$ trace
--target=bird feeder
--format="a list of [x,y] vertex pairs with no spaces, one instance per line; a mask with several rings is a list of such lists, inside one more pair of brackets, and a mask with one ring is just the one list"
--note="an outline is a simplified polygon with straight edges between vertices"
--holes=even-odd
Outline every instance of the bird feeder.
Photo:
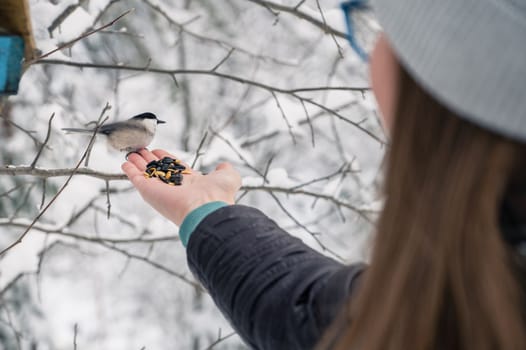
[[34,59],[35,47],[32,31],[29,13],[29,6],[27,0],[0,0],[0,95],[13,95],[17,93],[19,82],[24,68],[24,62],[28,62]]

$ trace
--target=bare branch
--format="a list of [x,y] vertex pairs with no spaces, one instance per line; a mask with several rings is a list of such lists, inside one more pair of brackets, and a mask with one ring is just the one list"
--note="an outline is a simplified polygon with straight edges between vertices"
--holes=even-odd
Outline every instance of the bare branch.
[[299,227],[300,227],[312,236],[321,249],[330,253],[342,261],[345,259],[324,245],[318,237],[319,233],[312,231],[304,225],[289,212],[273,192],[267,192],[276,202],[282,211]]
[[42,143],[41,141],[36,138],[33,134],[37,133],[33,130],[28,130],[21,126],[16,123],[7,117],[3,115],[0,115],[0,117],[13,126],[24,133],[32,139],[36,146],[40,146]]
[[[4,255],[4,254],[15,246],[22,242],[23,238],[26,236],[33,226],[43,215],[50,207],[63,191],[67,186],[74,175],[76,171],[80,166],[85,158],[87,154],[88,148],[84,153],[74,169],[74,171],[70,174],[65,182],[55,195],[34,219],[30,225],[26,229],[18,238],[18,239],[4,249],[0,251],[0,256]],[[93,142],[94,138],[100,127],[106,121],[104,120],[95,128],[91,137],[90,144]]]
[[382,139],[359,124],[334,111],[328,107],[311,99],[300,96],[298,93],[303,92],[307,92],[333,90],[344,91],[363,92],[369,90],[369,88],[351,87],[317,87],[288,89],[276,87],[255,81],[246,79],[232,75],[208,70],[184,70],[176,69],[172,70],[156,68],[150,68],[146,71],[143,67],[108,64],[86,63],[61,60],[54,60],[46,59],[35,63],[58,65],[63,65],[81,68],[110,69],[119,70],[144,71],[172,76],[185,74],[204,75],[208,75],[230,80],[240,83],[254,86],[268,91],[277,93],[288,94],[299,100],[317,107],[327,112],[332,114],[339,119],[354,126],[371,137],[382,145],[386,143]]
[[[264,174],[259,171],[259,170],[249,163],[247,159],[234,147],[231,142],[220,134],[211,129],[211,131],[213,135],[218,137],[219,138],[229,146],[240,159],[244,162],[246,166],[252,170],[264,179],[265,179],[265,178]],[[267,182],[266,180],[264,181]]]
[[205,142],[208,135],[208,131],[206,131],[203,136],[200,142],[196,151],[195,150],[195,155],[194,159],[191,164],[191,168],[194,168],[198,160],[204,153],[201,152],[201,150]]
[[[323,23],[325,29],[324,31],[328,33],[330,33],[329,34],[333,40],[337,48],[340,57],[342,58],[344,57],[342,48],[338,42],[336,38],[334,33],[329,30],[329,26],[326,21],[325,16],[320,4],[319,0],[316,0],[317,7],[319,12],[322,19],[322,23]],[[297,12],[297,7],[296,10]]]
[[[141,237],[121,238],[116,238],[97,236],[94,234],[89,235],[67,231],[63,228],[54,226],[38,224],[34,224],[32,228],[34,230],[45,234],[54,235],[71,238],[76,240],[94,243],[123,244],[147,244],[172,241],[174,242],[179,240],[178,236],[175,235],[171,236],[163,236],[148,238]],[[31,220],[19,219],[0,219],[0,227],[11,227],[26,228],[31,224]]]
[[73,349],[76,350],[77,350],[77,339],[78,329],[78,325],[76,322],[74,325],[74,330],[73,345]]
[[203,42],[213,43],[226,50],[230,51],[233,49],[252,58],[259,59],[267,62],[271,62],[285,66],[297,66],[296,63],[284,61],[274,57],[257,54],[245,49],[227,42],[223,40],[214,38],[197,33],[187,29],[187,26],[199,18],[199,16],[193,18],[185,23],[181,23],[175,20],[157,5],[153,4],[148,0],[144,0],[144,3],[158,13],[170,23],[178,28],[180,33],[184,33],[193,38]]
[[52,122],[55,116],[55,112],[54,114],[53,112],[49,119],[48,123],[48,127],[46,137],[44,141],[40,147],[35,158],[29,167],[34,168],[44,148],[47,144],[49,140],[51,134],[51,130]]
[[106,173],[87,168],[59,168],[55,169],[33,168],[29,166],[19,166],[7,165],[0,168],[0,175],[10,175],[14,176],[27,175],[43,178],[61,177],[77,175],[83,175],[109,181],[124,180],[128,180],[127,175],[120,173]]
[[[94,144],[95,138],[96,137],[93,137],[90,142],[87,149],[86,154],[84,165],[86,167],[88,167],[92,149]],[[106,104],[103,108],[99,116],[99,117],[95,123],[95,125],[99,125],[106,112],[111,109],[111,106],[107,101]]]
[[89,36],[107,28],[111,26],[135,9],[129,9],[108,23],[102,26],[84,33],[76,38],[73,39],[46,53],[38,57],[33,60],[28,62],[28,64],[32,64],[49,56],[56,52],[66,48],[70,47],[77,42]]
[[264,185],[266,186],[242,186],[240,190],[249,191],[264,191],[270,193],[283,193],[291,195],[303,195],[326,200],[333,203],[337,206],[345,208],[351,210],[357,214],[367,222],[372,224],[372,220],[369,216],[377,213],[367,210],[360,209],[356,206],[346,202],[340,200],[332,196],[321,193],[298,189],[293,189],[284,187],[270,186]]
[[262,0],[247,0],[264,7],[268,9],[272,9],[278,11],[285,12],[304,20],[312,24],[320,29],[325,33],[333,35],[345,39],[346,37],[345,33],[339,31],[329,26],[325,23],[315,18],[300,10],[298,5],[291,7],[270,1]]
[[261,88],[268,91],[273,91],[277,93],[290,94],[295,94],[305,92],[330,91],[347,91],[360,93],[370,91],[370,87],[325,86],[321,86],[301,88],[286,89],[273,86],[237,76],[210,70],[211,69],[166,69],[153,67],[135,66],[120,64],[83,62],[55,59],[43,59],[36,62],[36,64],[53,65],[61,65],[80,68],[123,70],[154,73],[168,75],[207,75],[234,81],[243,84],[250,85]]
[[296,139],[294,134],[292,130],[293,129],[279,101],[279,100],[274,92],[271,92],[273,97],[280,112],[283,118],[286,123],[289,133],[292,139],[294,144],[296,144]]
[[111,207],[110,194],[109,181],[107,180],[105,181],[106,185],[106,191],[107,201],[106,200],[107,207],[107,218],[109,221],[111,214]]
[[53,37],[53,33],[64,21],[67,18],[79,7],[87,0],[78,0],[80,1],[76,4],[72,4],[67,7],[53,20],[51,24],[47,29],[50,36],[51,37]]
[[235,48],[231,48],[225,57],[217,64],[210,70],[213,72],[214,72],[229,59],[232,54],[235,50]]
[[104,247],[113,250],[122,254],[129,258],[140,261],[144,262],[181,280],[194,288],[198,290],[203,291],[203,287],[199,284],[193,280],[189,279],[188,277],[183,274],[174,271],[168,268],[167,267],[140,255],[137,255],[125,250],[109,244],[101,243]]
[[218,334],[218,336],[216,340],[204,349],[205,350],[210,350],[214,348],[217,345],[227,339],[233,336],[238,333],[234,332],[228,333],[228,334],[223,336],[221,333],[221,329],[219,329]]

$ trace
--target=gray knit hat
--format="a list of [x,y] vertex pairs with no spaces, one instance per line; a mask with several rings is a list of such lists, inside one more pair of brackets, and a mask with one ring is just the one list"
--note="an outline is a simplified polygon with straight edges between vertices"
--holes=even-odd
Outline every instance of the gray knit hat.
[[405,67],[418,82],[439,101],[461,116],[481,126],[522,142],[526,142],[526,0],[372,0],[374,9],[393,49]]

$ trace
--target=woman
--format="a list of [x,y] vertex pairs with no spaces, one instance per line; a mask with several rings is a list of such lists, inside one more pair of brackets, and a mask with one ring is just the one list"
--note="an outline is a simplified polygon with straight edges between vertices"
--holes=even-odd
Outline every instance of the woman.
[[167,155],[165,151],[142,152],[129,158],[122,168],[147,202],[180,227],[182,241],[187,247],[189,266],[213,297],[216,303],[246,342],[257,349],[382,349],[526,349],[526,248],[526,7],[523,2],[508,0],[377,0],[375,7],[384,31],[380,36],[371,57],[372,85],[384,123],[391,135],[386,174],[385,205],[380,217],[370,266],[344,266],[313,251],[286,233],[257,209],[234,205],[234,196],[240,185],[240,175],[228,164],[220,164],[213,173],[187,175],[182,186],[166,188],[164,184],[144,178],[142,174],[147,162]]

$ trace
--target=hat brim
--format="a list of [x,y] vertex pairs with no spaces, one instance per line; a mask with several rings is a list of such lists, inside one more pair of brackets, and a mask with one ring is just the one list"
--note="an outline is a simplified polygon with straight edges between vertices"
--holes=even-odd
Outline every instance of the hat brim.
[[526,5],[520,5],[509,0],[495,1],[487,0],[373,0],[373,5],[388,39],[401,62],[418,83],[438,100],[456,113],[481,126],[521,141],[526,141]]

